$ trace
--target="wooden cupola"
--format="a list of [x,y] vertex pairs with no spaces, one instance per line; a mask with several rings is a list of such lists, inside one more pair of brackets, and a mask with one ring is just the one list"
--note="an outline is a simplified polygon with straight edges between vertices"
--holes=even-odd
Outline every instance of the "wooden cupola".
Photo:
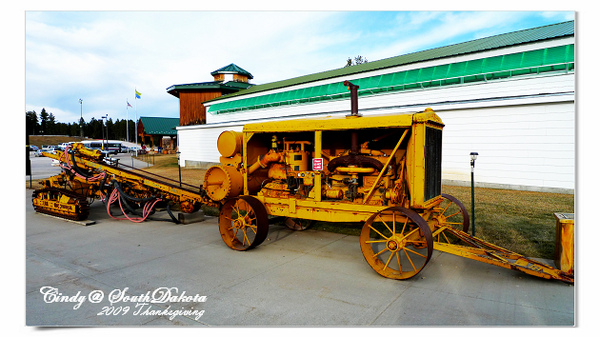
[[227,82],[232,81],[239,82],[248,83],[249,80],[253,78],[252,74],[238,66],[233,63],[212,72],[211,73],[215,81],[220,82]]

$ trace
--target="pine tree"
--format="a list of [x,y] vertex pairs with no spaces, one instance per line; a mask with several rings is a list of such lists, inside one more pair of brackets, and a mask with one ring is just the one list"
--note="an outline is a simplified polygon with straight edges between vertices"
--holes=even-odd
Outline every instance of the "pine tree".
[[40,134],[44,134],[43,135],[47,134],[47,132],[48,120],[49,116],[45,109],[46,108],[43,108],[40,114]]

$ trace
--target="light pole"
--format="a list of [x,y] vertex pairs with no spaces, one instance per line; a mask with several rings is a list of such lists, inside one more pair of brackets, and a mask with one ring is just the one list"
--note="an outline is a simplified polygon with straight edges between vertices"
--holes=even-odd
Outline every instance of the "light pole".
[[106,138],[107,148],[108,146],[108,142],[109,138],[108,131],[108,114],[106,114]]
[[[104,120],[105,118],[107,122],[108,120],[108,114],[105,115],[107,116],[102,116],[102,122],[103,120],[102,127],[102,140],[103,138],[102,145],[102,150],[105,150],[105,142],[104,129],[105,125]],[[108,129],[106,133],[106,138],[108,138]],[[107,125],[106,126],[107,128]]]
[[472,236],[475,236],[475,201],[474,180],[474,174],[475,162],[477,158],[478,154],[477,152],[472,152],[470,153],[471,163],[470,161],[471,167],[471,212]]
[[80,105],[80,109],[81,113],[80,120],[79,125],[80,123],[80,137],[84,138],[83,137],[83,131],[82,127],[83,123],[82,112],[82,105],[83,101],[80,97],[79,101]]

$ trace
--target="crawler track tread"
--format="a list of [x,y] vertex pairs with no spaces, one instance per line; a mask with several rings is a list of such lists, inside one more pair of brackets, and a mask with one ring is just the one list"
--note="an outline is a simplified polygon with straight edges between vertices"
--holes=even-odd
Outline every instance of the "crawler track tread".
[[[70,220],[79,221],[87,219],[90,209],[89,204],[85,196],[66,189],[54,188],[50,187],[36,190],[32,193],[32,202],[35,211],[40,213],[47,214]],[[76,206],[76,214],[72,213],[62,212],[50,207],[44,207],[39,205],[35,205],[33,201],[39,197],[41,193],[51,193],[53,197],[52,201],[57,201],[60,199],[60,195],[65,195],[75,201]]]

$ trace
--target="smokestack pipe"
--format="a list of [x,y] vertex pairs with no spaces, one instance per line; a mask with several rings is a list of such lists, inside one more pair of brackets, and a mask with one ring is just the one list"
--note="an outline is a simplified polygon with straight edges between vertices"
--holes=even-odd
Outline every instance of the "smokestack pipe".
[[[348,87],[351,92],[351,114],[346,117],[361,117],[358,113],[358,90],[359,86],[353,84],[348,81],[344,81],[344,85]],[[351,135],[351,145],[350,154],[355,155],[359,153],[358,139],[358,135],[355,130]]]
[[343,84],[348,87],[348,88],[351,92],[351,115],[349,116],[359,116],[358,111],[358,90],[359,86],[355,85],[348,81],[344,81]]

